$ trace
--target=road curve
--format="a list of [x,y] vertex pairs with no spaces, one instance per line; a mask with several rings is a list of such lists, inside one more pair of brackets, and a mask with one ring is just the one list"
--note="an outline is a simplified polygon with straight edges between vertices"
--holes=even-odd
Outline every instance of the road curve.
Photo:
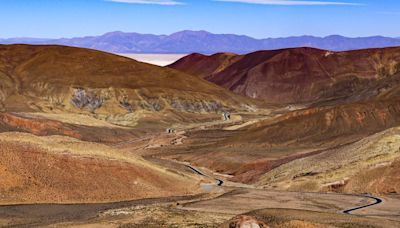
[[[384,201],[383,200],[377,197],[370,195],[360,195],[352,194],[353,196],[362,197],[375,200],[375,202],[370,204],[349,209],[342,211],[342,213],[350,215],[355,215],[353,212],[380,204]],[[202,171],[190,165],[186,165],[186,167],[187,167],[197,174],[206,177],[210,177],[202,172]],[[213,178],[217,181],[217,185],[221,187],[224,183],[224,181],[219,179],[217,179]],[[360,216],[362,215],[357,215]],[[348,195],[347,193],[346,195]]]
[[366,198],[375,200],[375,202],[367,205],[361,206],[354,208],[348,209],[343,211],[344,214],[354,215],[353,212],[358,210],[366,208],[380,204],[384,201],[383,200],[377,197],[376,197],[369,195],[354,195],[356,196],[360,196]]
[[[186,167],[187,167],[197,174],[205,177],[208,177],[213,178],[205,174],[200,170],[190,165],[186,165]],[[225,183],[224,182],[223,180],[214,178],[217,182],[217,186],[221,186]]]

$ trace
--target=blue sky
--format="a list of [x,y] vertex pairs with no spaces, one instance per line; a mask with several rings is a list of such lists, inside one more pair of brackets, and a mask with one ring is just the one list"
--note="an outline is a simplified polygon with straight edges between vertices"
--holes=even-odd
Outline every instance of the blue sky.
[[0,38],[19,37],[41,37],[52,38],[97,35],[112,31],[118,31],[161,34],[168,34],[185,29],[196,30],[205,30],[215,33],[228,33],[243,34],[259,38],[304,35],[324,36],[334,34],[344,35],[352,37],[378,35],[400,37],[400,0],[310,0],[306,1],[294,0],[0,0]]

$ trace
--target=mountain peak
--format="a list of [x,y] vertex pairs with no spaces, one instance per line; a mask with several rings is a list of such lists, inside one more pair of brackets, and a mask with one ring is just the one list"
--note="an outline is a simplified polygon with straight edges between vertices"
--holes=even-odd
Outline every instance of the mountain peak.
[[328,39],[341,39],[346,38],[346,37],[339,35],[330,35],[323,38]]
[[171,36],[176,36],[189,35],[193,36],[194,35],[207,35],[211,34],[210,32],[203,30],[196,31],[192,30],[184,30],[177,32],[170,35]]
[[109,32],[102,35],[101,36],[105,37],[120,36],[131,35],[136,34],[134,35],[139,35],[139,33],[130,32],[116,31],[112,31],[114,32]]

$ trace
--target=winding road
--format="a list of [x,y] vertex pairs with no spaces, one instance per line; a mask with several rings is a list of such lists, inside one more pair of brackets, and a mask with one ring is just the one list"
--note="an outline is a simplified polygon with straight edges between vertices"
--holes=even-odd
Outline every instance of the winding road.
[[[200,170],[190,165],[186,165],[186,167],[187,167],[193,171],[195,173],[202,176],[212,178],[214,177],[211,177],[205,174]],[[225,183],[224,182],[223,180],[214,178],[217,182],[217,186],[221,186]]]
[[[355,195],[353,196],[358,196],[366,198],[375,200],[375,202],[367,205],[361,206],[354,208],[348,209],[343,211],[344,214],[355,215],[352,212],[363,209],[380,204],[384,201],[383,200],[377,197],[372,196],[368,195]],[[359,214],[358,216],[360,216]]]
[[[342,213],[350,215],[360,216],[364,216],[363,215],[359,215],[353,214],[353,212],[370,207],[380,204],[384,201],[383,200],[377,197],[369,195],[360,195],[350,194],[353,196],[362,197],[374,200],[376,201],[372,203],[366,205],[360,206],[342,211]],[[197,168],[190,165],[186,165],[186,167],[187,167],[197,174],[206,177],[212,178],[214,177],[211,177],[207,175]],[[224,181],[220,179],[215,179],[217,182],[217,186],[222,186],[224,183]]]

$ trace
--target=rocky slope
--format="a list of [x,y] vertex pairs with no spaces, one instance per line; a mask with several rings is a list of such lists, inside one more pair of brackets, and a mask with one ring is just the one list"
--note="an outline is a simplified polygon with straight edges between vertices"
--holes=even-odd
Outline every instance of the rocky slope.
[[173,110],[181,112],[216,113],[234,108],[242,109],[247,104],[251,105],[251,101],[231,93],[210,83],[189,75],[174,70],[162,68],[142,63],[126,58],[92,50],[58,46],[2,45],[0,49],[0,109],[4,111],[38,111],[51,112],[56,110],[65,111],[104,114],[119,114],[129,113],[139,110],[158,112],[165,110]]
[[[228,67],[226,61],[214,61],[215,56],[204,56],[199,59],[192,56],[185,57],[169,67],[196,75],[216,84],[222,86],[240,94],[255,98],[259,98],[271,103],[307,103],[341,99],[352,96],[359,91],[371,85],[394,75],[400,71],[400,48],[371,49],[345,52],[334,52],[309,48],[295,48],[270,51],[260,51],[241,56],[236,56]],[[220,63],[219,67],[211,64],[203,64],[207,62]],[[209,76],[205,76],[203,72],[207,72]],[[205,71],[197,70],[201,68]]]

